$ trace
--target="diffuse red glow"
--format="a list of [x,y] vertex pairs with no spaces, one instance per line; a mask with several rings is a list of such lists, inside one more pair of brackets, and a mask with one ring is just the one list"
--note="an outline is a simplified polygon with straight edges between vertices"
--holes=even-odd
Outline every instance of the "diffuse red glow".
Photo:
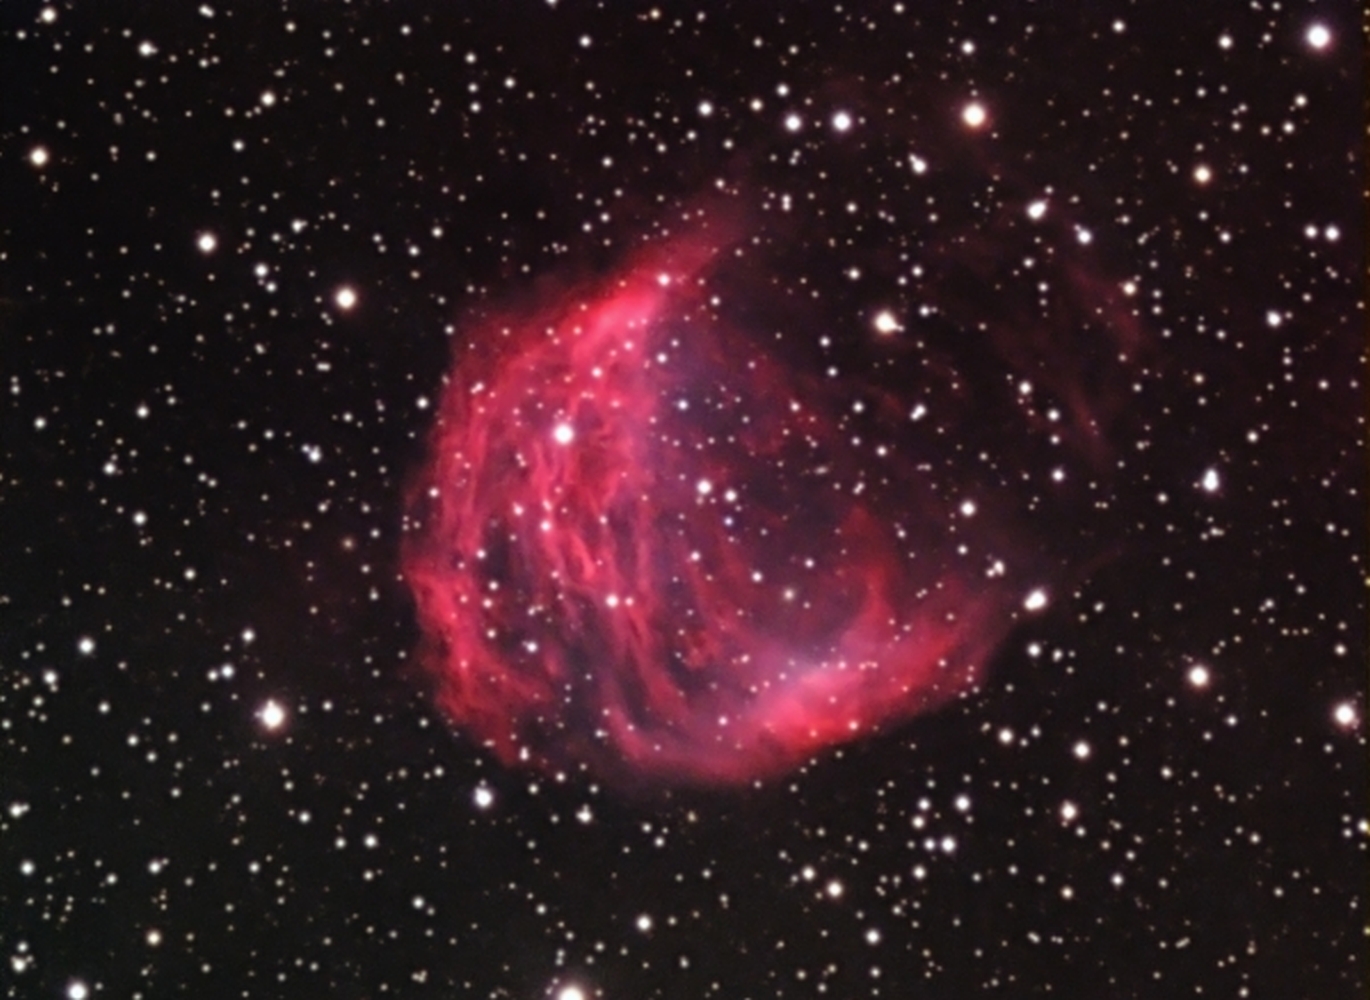
[[[719,316],[706,289],[714,255],[701,240],[679,240],[638,260],[601,286],[554,296],[534,313],[474,331],[457,357],[434,430],[429,463],[415,492],[405,564],[441,706],[460,728],[508,762],[661,783],[739,783],[792,768],[825,747],[861,737],[947,701],[976,683],[985,657],[1007,630],[1022,582],[1010,585],[996,556],[949,526],[956,498],[895,434],[908,434],[906,412],[889,399],[807,375]],[[880,447],[861,433],[889,435]]]

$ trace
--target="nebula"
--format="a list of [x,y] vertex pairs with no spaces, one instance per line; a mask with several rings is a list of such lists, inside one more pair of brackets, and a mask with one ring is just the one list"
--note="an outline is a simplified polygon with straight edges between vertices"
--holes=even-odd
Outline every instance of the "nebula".
[[434,423],[428,460],[412,491],[404,561],[438,703],[460,730],[510,764],[660,785],[729,785],[780,774],[834,745],[869,737],[974,689],[1034,583],[1011,554],[990,495],[968,503],[967,460],[947,461],[948,444],[906,392],[822,370],[781,335],[742,328],[717,295],[731,268],[746,267],[704,230],[661,241],[608,275],[548,294],[463,336]]

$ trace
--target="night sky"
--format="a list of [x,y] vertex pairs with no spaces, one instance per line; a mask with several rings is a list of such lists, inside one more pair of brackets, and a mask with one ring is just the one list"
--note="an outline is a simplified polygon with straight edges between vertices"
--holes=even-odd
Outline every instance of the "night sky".
[[0,34],[0,995],[27,998],[297,997],[534,998],[1358,997],[1367,988],[1365,274],[1362,50],[1355,3],[660,3],[636,2],[5,3]]

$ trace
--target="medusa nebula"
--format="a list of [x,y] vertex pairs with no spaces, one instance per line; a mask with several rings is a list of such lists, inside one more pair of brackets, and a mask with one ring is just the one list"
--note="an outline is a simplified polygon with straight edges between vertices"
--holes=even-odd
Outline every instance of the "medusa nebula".
[[745,329],[717,291],[728,268],[749,265],[711,245],[705,232],[660,243],[606,278],[553,293],[464,337],[439,408],[427,463],[412,493],[405,565],[440,706],[461,730],[509,763],[665,784],[733,784],[783,772],[828,746],[868,736],[973,689],[1033,584],[1004,548],[989,502],[972,503],[941,431],[906,394],[826,370],[776,331]]

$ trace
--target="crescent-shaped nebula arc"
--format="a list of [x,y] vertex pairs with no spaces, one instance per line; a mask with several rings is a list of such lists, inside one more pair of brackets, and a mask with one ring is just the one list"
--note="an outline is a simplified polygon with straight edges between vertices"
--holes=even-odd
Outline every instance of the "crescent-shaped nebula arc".
[[508,763],[655,785],[742,783],[795,767],[827,747],[867,736],[972,690],[1031,587],[1007,551],[991,510],[968,521],[961,482],[907,402],[885,388],[816,371],[775,332],[740,329],[717,294],[715,276],[742,263],[725,238],[713,245],[704,226],[689,236],[663,240],[607,278],[556,294],[465,336],[440,403],[427,463],[412,492],[404,561],[440,706],[463,731]]

